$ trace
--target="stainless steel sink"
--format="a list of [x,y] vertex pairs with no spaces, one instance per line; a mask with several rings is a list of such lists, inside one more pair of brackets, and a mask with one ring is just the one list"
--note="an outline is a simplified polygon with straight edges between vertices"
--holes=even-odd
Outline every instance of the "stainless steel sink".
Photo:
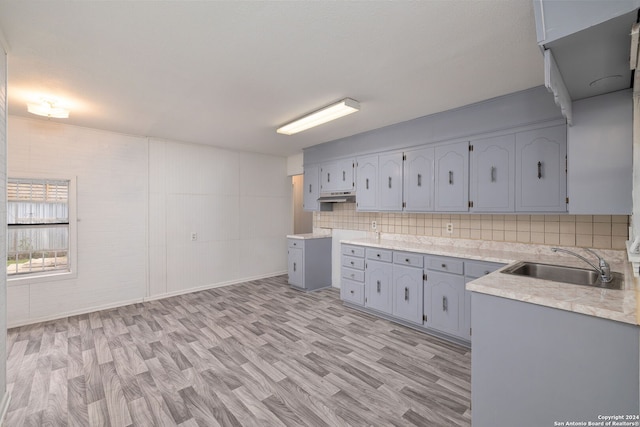
[[609,289],[621,289],[625,277],[619,273],[612,273],[612,281],[607,283],[602,283],[600,274],[594,270],[579,268],[528,262],[520,262],[501,271],[502,273],[541,279],[572,284],[599,287]]

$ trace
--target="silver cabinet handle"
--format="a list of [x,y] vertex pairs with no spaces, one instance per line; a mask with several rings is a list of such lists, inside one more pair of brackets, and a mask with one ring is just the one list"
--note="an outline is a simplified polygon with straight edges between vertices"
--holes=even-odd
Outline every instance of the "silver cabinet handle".
[[380,293],[381,289],[381,283],[378,279],[377,284],[377,293]]
[[490,182],[495,182],[495,171],[496,169],[493,165],[490,170]]
[[349,292],[352,294],[354,294],[354,291],[352,290]]
[[542,162],[539,161],[537,164],[537,175],[538,179],[541,179],[542,177]]
[[421,187],[422,183],[422,176],[421,174],[417,174],[417,186],[420,187]]
[[448,301],[446,296],[443,296],[442,301],[442,307],[443,311],[448,311]]
[[444,264],[441,264],[441,268],[446,268],[447,267],[446,264],[442,263]]
[[406,263],[410,263],[410,259],[406,258],[405,261]]
[[343,179],[344,182],[346,179],[346,171],[342,171]]
[[405,300],[406,302],[409,298],[409,291],[407,287],[404,288],[405,292],[404,298],[405,296]]
[[356,252],[352,249],[351,252],[353,254]]
[[312,184],[309,184],[309,193],[312,193]]
[[369,187],[369,178],[366,178],[365,181],[365,187],[368,191]]
[[330,182],[330,173],[327,173],[327,182]]
[[388,177],[388,188],[392,188],[392,177]]
[[453,185],[453,171],[449,171],[449,184],[452,185]]
[[354,265],[354,262],[352,261],[349,263],[352,265]]
[[293,264],[293,271],[296,272],[297,267],[295,261]]
[[381,255],[379,253],[375,255],[377,256],[376,257],[380,258]]

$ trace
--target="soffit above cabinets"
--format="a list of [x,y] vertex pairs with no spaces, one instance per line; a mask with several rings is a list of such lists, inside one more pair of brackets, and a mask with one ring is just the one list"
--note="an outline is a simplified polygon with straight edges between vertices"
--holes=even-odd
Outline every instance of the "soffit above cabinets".
[[637,10],[625,14],[559,39],[544,44],[544,48],[551,50],[570,96],[574,101],[632,87],[632,73],[629,66],[629,56],[631,41],[630,33],[632,25],[636,22]]

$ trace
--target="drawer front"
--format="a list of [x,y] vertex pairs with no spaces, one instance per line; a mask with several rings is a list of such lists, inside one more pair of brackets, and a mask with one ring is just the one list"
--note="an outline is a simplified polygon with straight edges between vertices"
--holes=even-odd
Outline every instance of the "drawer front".
[[464,261],[459,259],[453,258],[434,256],[425,256],[424,260],[427,269],[432,270],[446,272],[456,274],[463,274],[464,270]]
[[406,252],[397,252],[397,251],[393,253],[393,263],[398,264],[409,266],[418,267],[422,268],[423,264],[424,256],[418,254]]
[[472,278],[478,278],[497,270],[504,266],[504,264],[486,262],[474,261],[465,261],[465,276]]
[[364,258],[358,258],[350,256],[347,256],[343,255],[341,264],[345,267],[352,268],[360,270],[364,270],[364,265],[365,261]]
[[343,267],[342,268],[342,278],[348,279],[359,282],[363,282],[364,280],[364,271],[362,270],[356,270],[351,268]]
[[369,259],[387,262],[392,262],[392,257],[393,251],[389,250],[374,248],[366,248],[366,258]]
[[341,284],[341,296],[343,300],[351,303],[360,305],[364,305],[364,283],[355,282],[348,279],[342,279]]
[[303,248],[304,246],[304,240],[302,239],[288,239],[288,248]]
[[347,255],[356,257],[360,257],[364,258],[365,254],[365,248],[360,246],[356,246],[343,244],[341,245],[342,247],[341,252],[343,255]]

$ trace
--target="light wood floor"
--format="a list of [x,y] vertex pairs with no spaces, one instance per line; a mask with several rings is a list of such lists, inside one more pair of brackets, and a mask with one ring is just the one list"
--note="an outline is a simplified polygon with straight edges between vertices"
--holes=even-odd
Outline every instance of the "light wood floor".
[[236,426],[285,426],[404,425],[435,426],[470,425],[470,351],[393,323],[344,307],[335,288],[307,294],[289,289],[285,276],[281,276],[12,329],[8,331],[8,384],[12,398],[6,420],[6,426],[131,426]]

